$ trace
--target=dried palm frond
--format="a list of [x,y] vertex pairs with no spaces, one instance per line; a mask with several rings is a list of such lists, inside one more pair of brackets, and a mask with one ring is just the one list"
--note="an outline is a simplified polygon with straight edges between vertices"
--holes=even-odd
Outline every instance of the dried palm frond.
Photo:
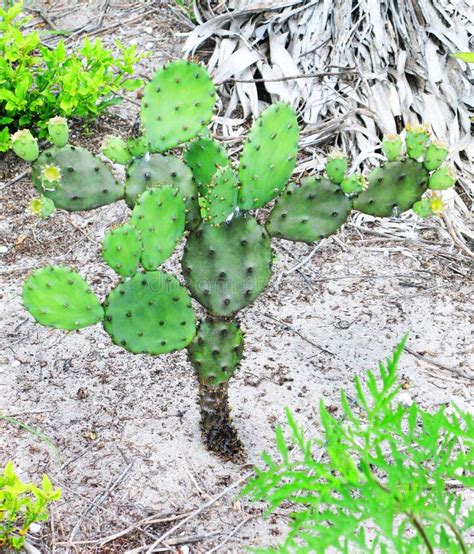
[[451,222],[456,230],[474,239],[466,224],[473,192],[474,160],[474,143],[471,137],[470,109],[474,106],[472,81],[473,69],[460,60],[449,56],[453,52],[470,50],[474,27],[474,11],[470,0],[227,0],[195,0],[194,8],[198,26],[188,35],[184,49],[186,55],[192,55],[208,38],[216,42],[208,66],[227,101],[225,114],[218,120],[225,135],[233,136],[242,120],[233,119],[236,108],[240,107],[245,117],[259,113],[262,103],[283,99],[291,103],[298,111],[305,126],[300,144],[309,157],[305,167],[318,165],[320,148],[334,142],[352,154],[354,167],[369,159],[378,158],[379,139],[383,133],[400,132],[406,123],[425,122],[430,124],[437,139],[444,140],[451,145],[451,158],[459,170],[461,188],[447,194],[447,201],[453,206]]

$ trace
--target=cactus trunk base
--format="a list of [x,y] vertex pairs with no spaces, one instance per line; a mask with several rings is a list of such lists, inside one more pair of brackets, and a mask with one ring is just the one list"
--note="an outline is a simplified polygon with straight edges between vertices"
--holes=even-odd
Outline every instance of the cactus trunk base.
[[205,443],[210,451],[214,452],[223,458],[237,462],[243,462],[246,458],[245,450],[238,436],[237,431],[232,422],[230,411],[228,393],[228,382],[217,385],[211,385],[199,382],[199,402],[201,417],[201,429]]

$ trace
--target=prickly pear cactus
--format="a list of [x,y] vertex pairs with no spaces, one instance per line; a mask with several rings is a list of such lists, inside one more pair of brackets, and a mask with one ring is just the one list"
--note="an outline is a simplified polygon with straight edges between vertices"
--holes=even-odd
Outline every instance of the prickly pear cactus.
[[446,159],[448,155],[448,151],[447,147],[443,143],[439,141],[435,141],[428,146],[425,153],[424,164],[425,168],[429,171],[437,170]]
[[140,234],[142,246],[141,263],[145,270],[154,270],[171,255],[184,232],[185,220],[185,209],[183,200],[178,196],[178,191],[169,186],[148,190],[141,196],[134,207],[130,221]]
[[239,179],[241,183],[239,202],[241,209],[248,210],[261,207],[280,194],[291,175],[296,164],[296,158],[298,147],[299,130],[295,112],[291,107],[283,103],[277,103],[266,109],[260,117],[255,122],[243,149],[239,167]]
[[429,188],[432,190],[445,190],[453,186],[456,181],[456,177],[453,169],[445,166],[440,167],[434,171],[430,177],[429,182]]
[[137,272],[143,247],[139,232],[132,224],[124,224],[110,231],[105,235],[102,246],[102,256],[105,262],[120,275],[124,277],[131,277]]
[[341,152],[337,151],[334,151],[329,154],[325,169],[326,169],[326,173],[331,181],[334,183],[339,184],[343,181],[348,168],[348,157]]
[[113,162],[123,165],[127,165],[132,161],[133,157],[129,149],[127,142],[121,138],[115,136],[109,135],[105,137],[102,146],[102,151],[105,156]]
[[407,125],[406,130],[406,147],[408,156],[413,159],[418,160],[423,154],[427,143],[429,139],[429,131],[428,126],[424,125]]
[[23,289],[23,305],[40,324],[55,328],[67,330],[75,330],[95,324],[103,319],[103,309],[83,278],[75,272],[65,267],[48,266],[33,272],[26,280]]
[[222,167],[217,170],[207,188],[206,193],[201,199],[201,212],[203,220],[207,223],[212,225],[216,225],[225,221],[234,210],[237,204],[239,189],[239,183],[231,167]]
[[61,148],[53,147],[41,153],[38,159],[32,165],[32,181],[39,192],[52,200],[56,207],[70,211],[87,210],[109,204],[123,198],[124,188],[116,180],[108,167],[100,159],[81,147],[67,145]]
[[195,338],[188,347],[188,351],[191,362],[197,373],[200,381],[208,385],[219,385],[228,381],[234,373],[243,356],[243,334],[239,327],[236,323],[213,319],[200,322]]
[[201,195],[205,196],[207,192],[207,188],[211,182],[213,177],[219,168],[225,167],[230,165],[230,161],[224,148],[217,142],[209,138],[201,138],[189,144],[184,153],[184,160],[191,170]]
[[171,63],[155,73],[150,83],[145,87],[141,111],[142,122],[145,128],[149,143],[149,152],[161,152],[168,150],[193,138],[207,126],[211,119],[216,99],[216,95],[214,85],[206,70],[197,64],[180,60]]
[[179,283],[175,277],[160,271],[151,271],[143,274],[139,273],[130,279],[118,285],[108,296],[104,304],[105,310],[104,328],[111,336],[114,343],[123,347],[133,353],[145,353],[157,355],[184,348],[191,342],[195,333],[195,316],[191,306],[189,294]]
[[394,161],[399,159],[401,154],[403,145],[402,140],[400,136],[396,134],[389,134],[384,137],[382,144],[382,149],[388,161]]
[[33,136],[29,130],[25,129],[18,131],[12,135],[11,140],[12,144],[12,148],[17,156],[26,161],[32,162],[38,158],[39,153],[39,149],[37,141]]
[[182,260],[183,273],[187,284],[194,298],[200,302],[211,314],[228,317],[252,303],[267,285],[271,275],[272,252],[268,233],[252,216],[236,217],[231,221],[213,227],[204,223],[189,235]]
[[[411,208],[423,218],[440,212],[444,206],[442,197],[434,192],[453,185],[456,177],[443,163],[448,153],[443,144],[429,142],[425,127],[409,127],[406,138],[407,157],[401,157],[402,141],[398,134],[385,137],[382,146],[389,160],[366,175],[355,172],[348,174],[348,159],[342,152],[329,154],[325,176],[312,176],[287,184],[295,166],[298,143],[298,126],[295,112],[283,102],[266,109],[254,123],[236,167],[220,144],[202,135],[182,153],[187,165],[176,156],[161,153],[205,132],[215,104],[215,89],[206,71],[199,65],[178,60],[157,72],[145,90],[141,112],[142,127],[127,141],[114,137],[108,140],[104,151],[113,162],[127,165],[125,187],[118,185],[107,165],[82,148],[67,145],[67,127],[59,120],[51,122],[50,135],[56,146],[42,153],[33,165],[33,180],[38,190],[60,208],[75,210],[97,207],[124,198],[132,211],[129,221],[105,234],[102,253],[104,261],[120,275],[121,280],[101,305],[80,275],[65,268],[49,267],[34,272],[25,282],[23,297],[25,307],[40,324],[73,331],[102,321],[113,342],[133,353],[158,355],[186,348],[198,377],[202,432],[209,448],[227,458],[242,458],[244,450],[230,416],[228,385],[243,355],[243,335],[237,323],[229,318],[252,303],[270,282],[272,258],[271,237],[311,243],[336,232],[346,221],[352,208],[376,216],[391,216]],[[188,229],[181,264],[184,280],[193,298],[207,311],[208,318],[197,329],[190,294],[175,277],[157,269],[176,249]],[[22,132],[14,138],[14,149],[25,159],[36,160],[38,145],[29,132]],[[249,212],[277,198],[265,223],[266,211]],[[432,192],[421,198],[429,186]]]
[[51,199],[48,198],[43,195],[38,196],[40,197],[36,197],[31,200],[29,205],[29,209],[32,214],[37,216],[42,219],[46,219],[52,215],[55,211],[55,206]]
[[272,237],[295,241],[299,241],[311,243],[333,234],[338,230],[347,219],[352,207],[352,202],[342,191],[339,185],[324,177],[308,177],[301,180],[300,184],[290,183],[277,201],[270,215],[266,226],[269,233]]
[[[354,209],[373,216],[384,217],[395,216],[411,208],[416,205],[416,212],[425,214],[427,209],[421,208],[427,203],[420,203],[423,196],[428,187],[433,190],[441,190],[453,186],[456,180],[454,176],[446,166],[441,166],[448,153],[447,148],[438,142],[429,143],[429,134],[426,126],[407,126],[406,146],[409,157],[396,158],[401,154],[401,139],[396,135],[391,135],[383,140],[383,149],[390,160],[371,171],[367,177],[368,187],[354,199]],[[422,161],[418,160],[423,156]]]
[[69,137],[69,130],[67,120],[62,117],[57,116],[50,119],[47,126],[50,139],[53,144],[58,147],[63,147],[67,144]]
[[171,185],[176,188],[185,203],[187,228],[194,228],[199,225],[200,217],[197,186],[193,180],[193,176],[189,168],[177,157],[154,154],[148,154],[143,157],[135,159],[127,169],[127,175],[125,187],[125,196],[127,203],[130,207],[134,206],[137,198],[147,189]]
[[367,214],[380,217],[388,217],[399,214],[411,208],[416,201],[420,200],[427,188],[429,176],[427,170],[418,162],[404,157],[403,160],[388,162],[371,171],[367,177],[368,187],[354,201],[354,208]]

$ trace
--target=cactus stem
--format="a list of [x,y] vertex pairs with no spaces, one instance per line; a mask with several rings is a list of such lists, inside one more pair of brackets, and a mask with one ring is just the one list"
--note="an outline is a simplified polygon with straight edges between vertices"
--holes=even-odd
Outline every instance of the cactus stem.
[[201,429],[203,436],[208,448],[223,458],[241,462],[246,459],[246,453],[231,419],[228,394],[228,382],[217,385],[211,385],[199,382],[199,402],[201,417]]

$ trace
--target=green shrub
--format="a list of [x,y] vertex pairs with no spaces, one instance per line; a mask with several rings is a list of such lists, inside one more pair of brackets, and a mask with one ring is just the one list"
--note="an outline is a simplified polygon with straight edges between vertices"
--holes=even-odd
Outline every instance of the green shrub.
[[53,487],[48,477],[44,475],[42,481],[42,486],[38,487],[31,483],[23,483],[14,471],[13,462],[8,462],[4,470],[0,475],[0,550],[6,547],[20,550],[25,542],[25,536],[32,523],[48,520],[48,504],[61,498],[61,490]]
[[9,147],[11,134],[18,129],[27,127],[33,130],[42,138],[47,134],[47,121],[53,116],[61,115],[69,117],[88,118],[95,117],[113,104],[119,103],[122,99],[115,95],[122,90],[134,90],[142,85],[141,79],[132,78],[134,66],[139,60],[135,46],[126,48],[117,40],[116,45],[121,55],[116,58],[109,50],[105,49],[99,39],[92,42],[88,37],[75,53],[68,53],[62,39],[53,50],[41,45],[38,32],[24,32],[24,24],[30,19],[21,15],[23,5],[20,1],[8,9],[0,9],[0,151],[6,151]]
[[422,552],[467,553],[467,543],[463,537],[474,524],[474,510],[463,508],[460,487],[472,487],[474,463],[472,451],[474,428],[472,416],[455,408],[451,415],[443,406],[435,413],[426,412],[414,403],[407,407],[396,401],[400,387],[397,383],[397,363],[403,348],[403,342],[384,366],[380,364],[380,385],[372,372],[368,372],[366,387],[355,377],[356,400],[352,401],[341,390],[342,419],[337,419],[321,402],[320,414],[324,437],[317,440],[307,439],[287,409],[290,438],[286,440],[281,426],[276,428],[276,443],[282,461],[275,461],[267,454],[262,455],[267,467],[259,471],[243,492],[267,503],[270,512],[283,505],[291,507],[290,531],[283,545],[262,552],[298,553],[361,552],[413,554]]

